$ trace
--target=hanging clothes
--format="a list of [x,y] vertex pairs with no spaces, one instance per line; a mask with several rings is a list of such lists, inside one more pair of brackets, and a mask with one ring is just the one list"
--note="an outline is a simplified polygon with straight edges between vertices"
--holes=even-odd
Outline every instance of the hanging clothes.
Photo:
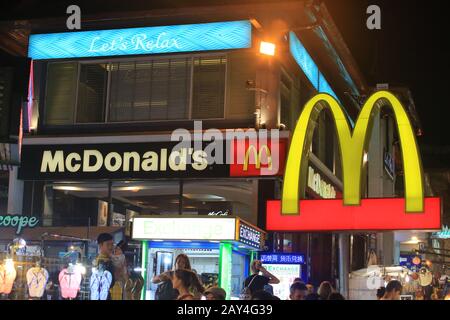
[[66,299],[75,299],[80,289],[81,279],[82,281],[82,276],[81,272],[77,271],[76,269],[72,270],[65,268],[59,274],[59,280],[61,291],[61,296]]
[[90,280],[90,300],[107,300],[112,281],[112,273],[106,270],[101,270],[93,269]]
[[43,295],[48,281],[49,275],[46,269],[39,267],[33,267],[28,270],[26,276],[29,293],[30,298],[41,298]]
[[17,273],[13,264],[12,265],[4,264],[5,265],[0,265],[0,293],[5,294],[10,294],[12,290],[15,279],[16,279]]

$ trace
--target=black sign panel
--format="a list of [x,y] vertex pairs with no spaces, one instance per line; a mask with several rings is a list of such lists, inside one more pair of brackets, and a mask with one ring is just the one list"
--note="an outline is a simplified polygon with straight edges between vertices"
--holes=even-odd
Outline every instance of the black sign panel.
[[199,178],[230,177],[230,168],[223,158],[222,163],[208,162],[205,149],[209,142],[197,148],[186,146],[179,146],[179,142],[168,142],[122,143],[94,144],[42,145],[22,145],[21,167],[19,169],[19,179],[26,180],[63,180],[71,179],[75,180],[98,179],[146,179],[169,178]]
[[261,248],[263,245],[263,237],[262,233],[249,225],[245,223],[241,220],[239,220],[239,241],[256,248]]

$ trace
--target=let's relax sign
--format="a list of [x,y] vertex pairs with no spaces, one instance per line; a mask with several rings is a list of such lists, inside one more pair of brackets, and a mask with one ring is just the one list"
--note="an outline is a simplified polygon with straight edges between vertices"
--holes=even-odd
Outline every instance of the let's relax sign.
[[222,22],[166,26],[148,27],[105,30],[42,34],[30,35],[28,56],[33,59],[50,59],[73,58],[130,55],[153,54],[202,51],[250,48],[251,44],[251,23],[247,21],[232,21],[230,22]]

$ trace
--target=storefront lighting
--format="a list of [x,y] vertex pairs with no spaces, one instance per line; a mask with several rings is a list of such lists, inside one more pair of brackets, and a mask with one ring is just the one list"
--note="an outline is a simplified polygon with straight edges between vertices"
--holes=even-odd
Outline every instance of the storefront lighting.
[[168,265],[171,264],[172,260],[168,257],[165,257],[164,260],[164,264]]
[[220,241],[212,240],[211,240],[208,242],[215,243],[220,243]]
[[86,268],[83,264],[79,263],[78,262],[75,266],[75,270],[76,270],[83,275],[87,274],[86,273]]
[[275,52],[275,44],[269,42],[261,41],[260,48],[260,53],[271,56],[274,56]]
[[191,242],[191,240],[181,240],[181,242]]
[[164,241],[159,239],[155,239],[151,241],[159,242],[163,242]]

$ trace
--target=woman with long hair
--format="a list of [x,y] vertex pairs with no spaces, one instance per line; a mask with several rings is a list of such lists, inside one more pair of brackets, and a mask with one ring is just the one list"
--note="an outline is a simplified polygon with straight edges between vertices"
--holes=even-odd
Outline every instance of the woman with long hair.
[[320,300],[328,300],[330,294],[334,292],[333,288],[330,282],[326,281],[323,281],[320,285],[318,291],[319,297],[320,295]]
[[199,280],[197,275],[193,272],[189,270],[183,269],[178,269],[172,273],[172,284],[174,289],[178,290],[179,294],[177,300],[200,300],[201,294],[205,291]]
[[[186,254],[180,254],[175,258],[174,269],[175,271],[180,269],[191,270],[191,266],[189,258]],[[171,279],[170,278],[169,271],[162,273],[153,277],[152,282],[156,284],[159,283],[166,281]]]

